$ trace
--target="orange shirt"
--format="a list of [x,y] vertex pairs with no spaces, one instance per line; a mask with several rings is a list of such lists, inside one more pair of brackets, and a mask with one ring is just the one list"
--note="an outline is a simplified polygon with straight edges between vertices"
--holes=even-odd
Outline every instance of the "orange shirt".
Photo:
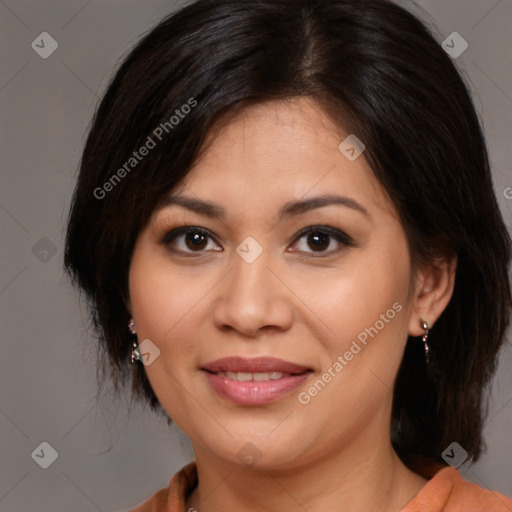
[[[420,459],[416,459],[409,467],[426,478],[431,478],[428,483],[411,502],[406,505],[400,512],[512,512],[512,500],[502,494],[485,489],[477,485],[464,480],[456,469]],[[185,466],[170,479],[169,487],[159,491],[149,499],[129,512],[188,512],[185,508],[185,500],[195,487],[198,481],[196,462],[191,462]]]

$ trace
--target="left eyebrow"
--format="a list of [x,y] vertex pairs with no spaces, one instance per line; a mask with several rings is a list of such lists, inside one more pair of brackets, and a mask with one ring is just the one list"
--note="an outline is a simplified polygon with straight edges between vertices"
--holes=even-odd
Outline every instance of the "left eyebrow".
[[[300,215],[311,210],[334,205],[342,206],[360,212],[371,221],[372,218],[368,211],[358,202],[351,198],[344,196],[326,194],[319,196],[285,203],[279,211],[279,220],[293,216]],[[214,203],[200,199],[177,195],[173,196],[168,196],[161,206],[167,206],[178,205],[190,210],[198,214],[213,218],[225,219],[225,209]]]
[[332,205],[338,205],[346,207],[361,213],[370,220],[372,220],[371,216],[367,210],[358,202],[351,198],[350,197],[327,194],[297,201],[292,201],[284,204],[279,213],[279,218],[283,219],[290,216],[299,215],[311,210]]

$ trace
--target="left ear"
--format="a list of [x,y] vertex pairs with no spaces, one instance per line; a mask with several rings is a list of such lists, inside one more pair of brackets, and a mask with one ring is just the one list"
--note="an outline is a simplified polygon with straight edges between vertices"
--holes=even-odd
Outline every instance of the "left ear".
[[418,269],[416,277],[416,286],[409,328],[409,335],[414,336],[421,336],[424,332],[421,326],[421,321],[426,321],[430,329],[440,316],[447,306],[452,296],[455,282],[455,277],[457,265],[457,256],[455,255],[448,258],[437,259],[433,264],[425,265]]

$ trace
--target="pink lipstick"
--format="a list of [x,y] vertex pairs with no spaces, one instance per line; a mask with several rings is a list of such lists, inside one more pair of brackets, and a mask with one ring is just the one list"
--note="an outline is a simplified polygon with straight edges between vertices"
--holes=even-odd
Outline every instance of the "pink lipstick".
[[207,364],[201,368],[212,387],[221,397],[241,405],[261,405],[276,401],[285,396],[304,382],[313,372],[310,368],[287,361],[271,357],[261,357],[250,359],[239,357],[226,357]]

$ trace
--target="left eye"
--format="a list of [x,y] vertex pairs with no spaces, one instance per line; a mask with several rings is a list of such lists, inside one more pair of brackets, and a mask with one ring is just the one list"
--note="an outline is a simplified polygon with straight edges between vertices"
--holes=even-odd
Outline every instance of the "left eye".
[[[298,234],[293,245],[299,245],[298,251],[292,250],[291,252],[321,253],[329,255],[340,251],[344,247],[352,245],[352,241],[349,236],[338,230],[330,227],[317,226],[309,228]],[[208,244],[211,240],[214,248],[209,250],[222,251],[222,248],[215,244],[212,236],[205,230],[198,228],[185,226],[181,228],[173,230],[166,234],[162,241],[163,244],[178,252],[188,253],[193,252],[203,252],[208,249]],[[327,250],[332,244],[333,238],[340,248]],[[308,246],[313,251],[307,251]],[[304,239],[303,243],[298,243]]]
[[[351,246],[352,244],[350,237],[338,230],[327,226],[323,227],[320,226],[309,228],[299,234],[296,240],[306,239],[302,246],[313,248],[313,252],[330,255],[338,252],[345,246]],[[343,246],[336,249],[326,250],[330,246],[333,238],[337,244]],[[309,252],[308,250],[299,250],[299,252]]]

